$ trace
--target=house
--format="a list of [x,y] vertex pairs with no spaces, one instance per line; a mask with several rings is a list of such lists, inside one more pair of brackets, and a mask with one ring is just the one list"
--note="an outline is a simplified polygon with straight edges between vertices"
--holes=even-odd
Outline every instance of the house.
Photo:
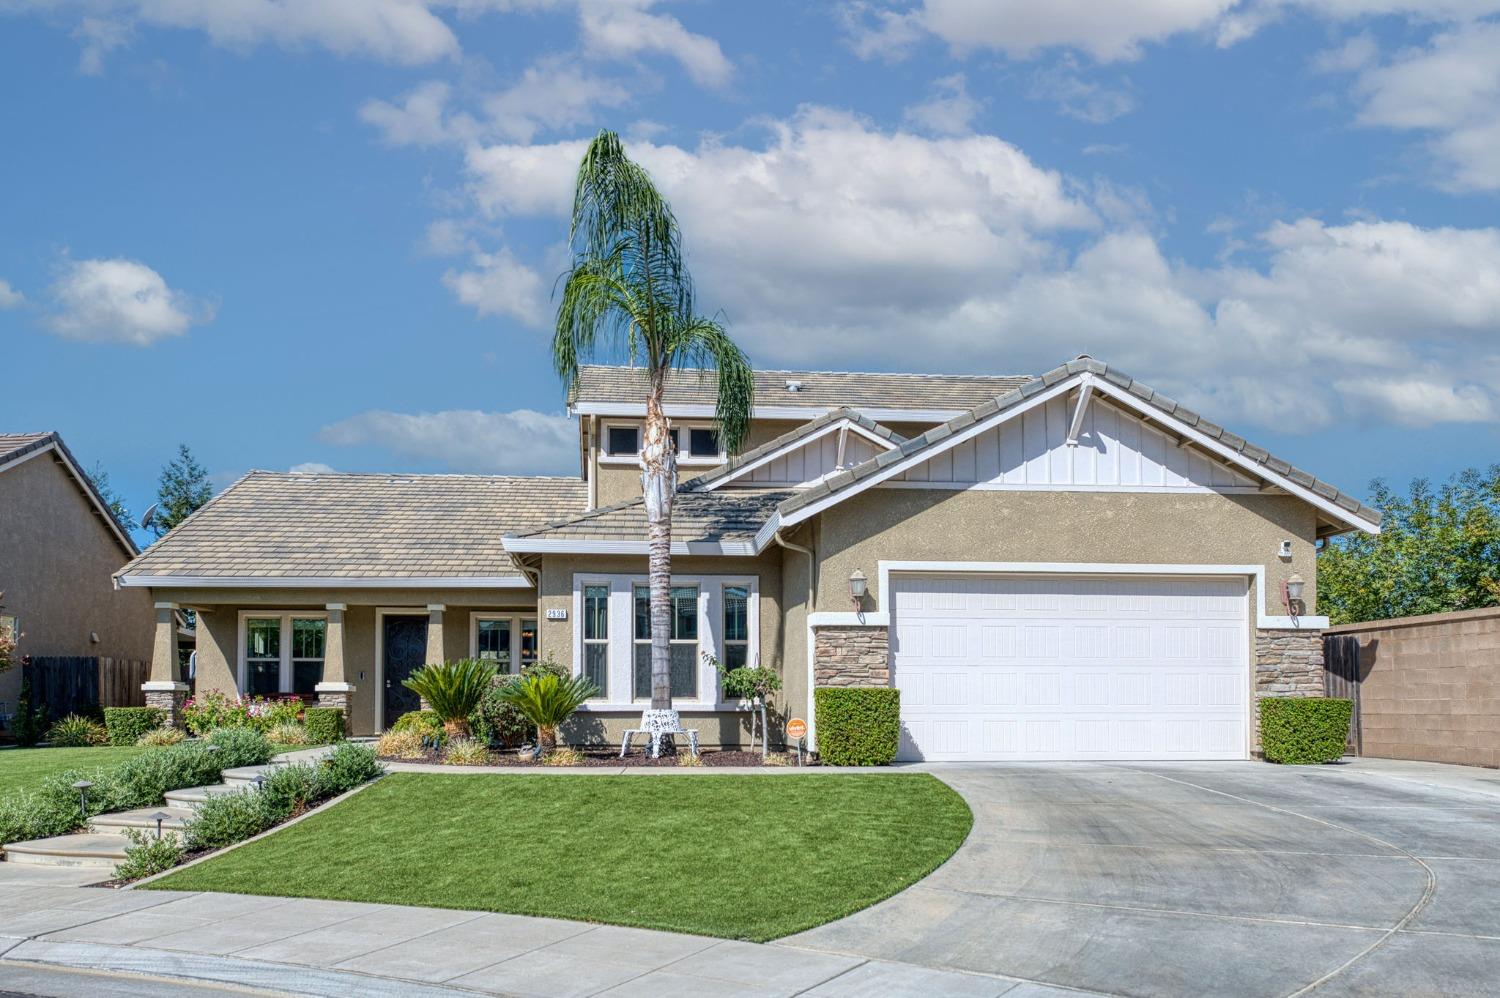
[[[0,435],[0,594],[0,627],[19,634],[17,657],[59,656],[142,662],[152,658],[151,594],[138,590],[121,591],[110,584],[110,576],[140,552],[127,532],[122,529],[57,432]],[[18,665],[0,673],[0,714],[10,715],[16,707],[24,670]]]
[[[674,509],[674,700],[707,744],[736,744],[745,730],[743,704],[726,702],[705,651],[730,665],[760,662],[784,677],[776,718],[813,717],[815,686],[895,684],[902,691],[903,757],[937,759],[1241,759],[1253,752],[1255,698],[1323,692],[1315,549],[1326,536],[1380,527],[1377,512],[1103,363],[1083,356],[1036,378],[759,371],[749,449],[726,456],[712,433],[713,374],[675,373],[666,394],[684,470]],[[160,614],[185,605],[200,611],[198,682],[244,692],[301,692],[348,705],[353,731],[372,733],[412,705],[399,680],[420,662],[478,654],[508,669],[547,656],[594,680],[601,690],[566,734],[575,741],[615,742],[650,696],[644,603],[646,538],[637,464],[645,383],[638,369],[585,367],[568,402],[579,422],[581,474],[576,478],[250,474],[116,575],[123,588],[149,587]],[[151,684],[164,703],[180,693],[164,647]]]

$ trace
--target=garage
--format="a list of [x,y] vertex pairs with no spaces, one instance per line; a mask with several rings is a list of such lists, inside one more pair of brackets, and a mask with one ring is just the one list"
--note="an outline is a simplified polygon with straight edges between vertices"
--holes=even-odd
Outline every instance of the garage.
[[892,680],[901,693],[903,760],[1183,760],[1242,759],[1248,757],[1248,581],[1245,577],[1009,575],[926,572],[891,575]]

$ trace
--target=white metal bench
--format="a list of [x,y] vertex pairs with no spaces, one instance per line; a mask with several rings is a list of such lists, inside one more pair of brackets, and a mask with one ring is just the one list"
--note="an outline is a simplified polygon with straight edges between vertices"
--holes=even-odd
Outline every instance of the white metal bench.
[[682,726],[679,713],[674,710],[663,710],[649,709],[643,712],[640,727],[626,730],[623,737],[620,757],[624,758],[627,754],[634,736],[643,735],[648,737],[650,745],[650,758],[659,758],[661,739],[667,735],[681,735],[687,737],[692,755],[696,757],[698,753],[698,733],[696,729],[687,729]]

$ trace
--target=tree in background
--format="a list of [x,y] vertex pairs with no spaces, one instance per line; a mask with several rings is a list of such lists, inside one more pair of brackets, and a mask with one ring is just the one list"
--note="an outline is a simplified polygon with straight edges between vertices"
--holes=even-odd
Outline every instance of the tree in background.
[[186,444],[180,444],[177,456],[164,467],[160,477],[157,498],[158,507],[150,526],[157,537],[163,536],[210,500],[212,493],[207,471],[196,460]]
[[1500,604],[1500,468],[1499,464],[1485,470],[1471,469],[1461,472],[1436,489],[1425,479],[1413,480],[1408,496],[1397,495],[1380,479],[1372,483],[1370,504],[1384,514],[1381,534],[1354,533],[1331,540],[1319,556],[1317,593],[1319,608],[1337,624],[1477,608]]
[[122,530],[128,534],[132,528],[132,516],[122,496],[112,488],[109,475],[100,462],[96,462],[93,468],[87,474],[90,481]]

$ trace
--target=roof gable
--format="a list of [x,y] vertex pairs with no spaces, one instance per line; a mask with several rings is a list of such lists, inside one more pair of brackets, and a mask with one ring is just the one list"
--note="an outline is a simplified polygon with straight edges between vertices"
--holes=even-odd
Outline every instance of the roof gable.
[[852,467],[902,443],[906,438],[851,409],[842,407],[831,411],[729,461],[719,469],[682,483],[680,492],[709,491],[731,483],[743,486],[804,485],[844,468]]
[[58,461],[73,480],[107,528],[129,557],[134,558],[140,550],[126,529],[121,526],[89,477],[83,470],[56,432],[24,434],[0,434],[0,473],[23,462],[48,453],[56,453]]

